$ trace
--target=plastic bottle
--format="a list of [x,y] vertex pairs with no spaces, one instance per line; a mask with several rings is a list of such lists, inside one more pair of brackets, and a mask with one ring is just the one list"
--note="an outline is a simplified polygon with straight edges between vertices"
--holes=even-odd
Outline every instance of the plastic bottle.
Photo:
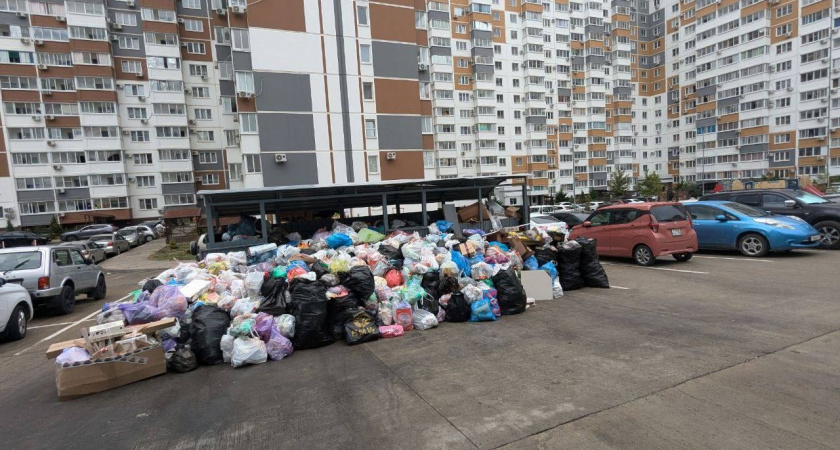
[[401,300],[398,304],[396,309],[395,318],[395,323],[401,325],[405,331],[409,331],[413,329],[412,307],[404,300]]

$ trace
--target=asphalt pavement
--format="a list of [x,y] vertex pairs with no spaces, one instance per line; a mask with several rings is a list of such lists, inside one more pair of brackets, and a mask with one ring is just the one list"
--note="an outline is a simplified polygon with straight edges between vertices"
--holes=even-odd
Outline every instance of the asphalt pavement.
[[[840,448],[840,302],[837,272],[840,252],[811,250],[750,260],[735,253],[703,253],[684,264],[663,258],[654,268],[637,267],[624,260],[603,260],[613,288],[570,291],[561,299],[541,302],[523,314],[488,323],[443,324],[435,330],[409,332],[403,337],[349,347],[339,342],[326,348],[296,352],[282,361],[238,369],[227,366],[202,367],[188,374],[169,374],[75,400],[59,402],[55,390],[53,363],[42,354],[49,343],[78,336],[79,321],[100,307],[102,302],[82,302],[72,316],[36,318],[25,341],[0,344],[0,434],[8,448],[287,448],[291,449],[374,448],[634,448],[657,449],[694,448],[756,449],[773,448]],[[152,271],[123,271],[109,275],[109,300],[121,297]]]

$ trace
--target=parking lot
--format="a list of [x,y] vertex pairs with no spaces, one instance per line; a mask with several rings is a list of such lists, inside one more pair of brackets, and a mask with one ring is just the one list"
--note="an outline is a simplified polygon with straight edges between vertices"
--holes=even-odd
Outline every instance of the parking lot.
[[[635,266],[625,260],[603,260],[614,289],[575,291],[494,323],[442,324],[439,328],[353,347],[338,343],[322,349],[297,352],[286,360],[240,369],[227,366],[204,367],[187,374],[170,374],[68,402],[57,401],[52,363],[42,355],[49,343],[76,337],[83,320],[102,302],[82,302],[71,316],[36,318],[26,340],[0,345],[0,432],[9,448],[128,448],[395,448],[500,448],[840,448],[840,298],[837,294],[840,252],[810,250],[753,259],[734,253],[699,253],[687,264],[664,258],[652,269]],[[157,271],[111,272],[108,301],[135,289],[138,280]]]

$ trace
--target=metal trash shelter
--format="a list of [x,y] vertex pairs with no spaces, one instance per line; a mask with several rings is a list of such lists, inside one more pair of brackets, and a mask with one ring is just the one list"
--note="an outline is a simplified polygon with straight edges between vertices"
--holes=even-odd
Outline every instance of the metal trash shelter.
[[[206,218],[208,248],[221,249],[222,245],[216,244],[213,229],[219,226],[219,217],[245,215],[258,216],[261,220],[261,239],[255,242],[267,243],[268,233],[267,214],[277,214],[288,212],[329,210],[340,211],[350,208],[382,207],[384,228],[389,232],[388,206],[396,206],[398,213],[401,205],[419,204],[421,207],[423,226],[428,226],[427,205],[438,203],[442,204],[457,201],[481,201],[488,198],[498,186],[514,180],[520,180],[523,193],[523,204],[521,209],[522,223],[527,223],[529,206],[527,191],[527,175],[514,175],[432,180],[410,180],[321,185],[304,185],[218,190],[201,190],[196,194],[203,199]],[[479,221],[483,220],[481,208],[479,208]]]

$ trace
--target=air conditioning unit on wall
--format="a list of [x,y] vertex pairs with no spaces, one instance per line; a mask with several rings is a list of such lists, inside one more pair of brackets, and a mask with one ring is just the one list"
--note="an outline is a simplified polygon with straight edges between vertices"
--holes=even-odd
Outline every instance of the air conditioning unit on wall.
[[283,153],[278,153],[280,154],[275,154],[275,162],[280,163],[285,163],[288,161],[287,156],[287,155]]

